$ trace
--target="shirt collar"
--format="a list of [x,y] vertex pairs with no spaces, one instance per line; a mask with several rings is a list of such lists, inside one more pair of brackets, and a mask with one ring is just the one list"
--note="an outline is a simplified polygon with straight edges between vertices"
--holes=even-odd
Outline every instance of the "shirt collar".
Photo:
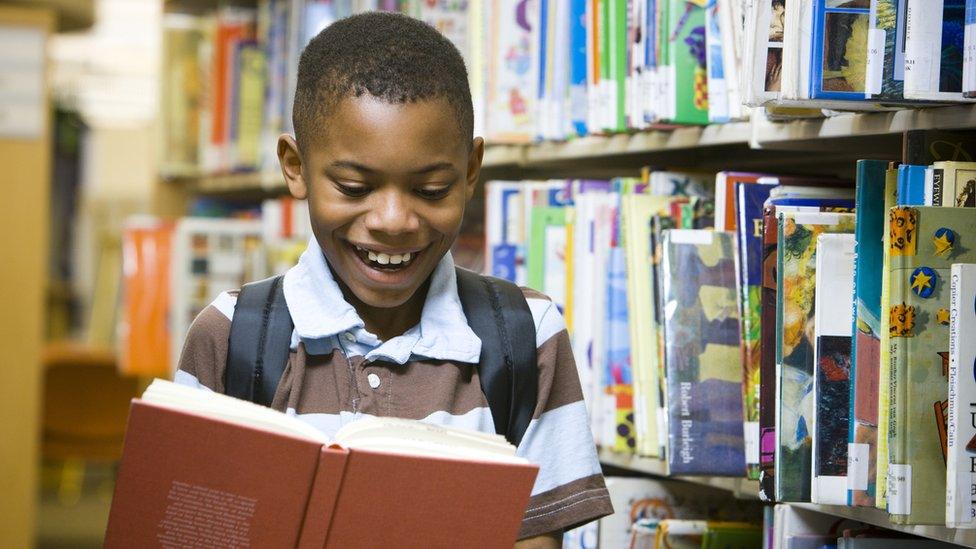
[[[369,355],[378,354],[402,364],[414,354],[436,360],[479,363],[481,341],[469,327],[458,296],[455,266],[452,255],[448,251],[433,271],[419,326],[382,344]],[[296,265],[287,271],[284,277],[283,290],[298,338],[302,340],[319,340],[364,327],[364,323],[352,305],[346,301],[328,266],[324,255],[316,240],[312,238]]]

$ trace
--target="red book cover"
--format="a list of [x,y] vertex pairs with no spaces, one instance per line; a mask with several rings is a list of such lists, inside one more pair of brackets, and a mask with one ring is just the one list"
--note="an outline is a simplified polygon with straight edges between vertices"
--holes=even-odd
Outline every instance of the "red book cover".
[[131,409],[123,453],[105,540],[105,548],[206,546],[295,547],[409,547],[454,546],[511,547],[515,541],[538,469],[535,465],[518,465],[412,456],[324,446],[318,442],[223,421],[136,400]]

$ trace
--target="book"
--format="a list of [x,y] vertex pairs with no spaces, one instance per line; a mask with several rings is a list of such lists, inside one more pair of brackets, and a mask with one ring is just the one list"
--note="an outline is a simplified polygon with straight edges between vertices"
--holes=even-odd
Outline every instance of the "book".
[[976,234],[976,217],[970,209],[962,208],[926,207],[906,208],[897,207],[889,211],[890,295],[890,394],[888,436],[889,454],[887,504],[893,522],[905,524],[945,524],[945,498],[948,404],[949,285],[951,264],[976,260],[976,250],[960,245],[965,235]]
[[631,312],[628,307],[627,278],[627,266],[624,248],[615,243],[610,249],[607,267],[605,339],[606,343],[606,355],[603,363],[604,369],[603,377],[605,397],[603,410],[605,414],[602,422],[604,429],[601,438],[602,443],[618,452],[633,453],[636,448],[633,407],[633,383],[632,350],[629,328]]
[[[311,547],[355,545],[399,545],[403,539],[424,539],[428,544],[467,544],[502,547],[514,544],[538,468],[515,455],[515,448],[497,436],[390,418],[367,418],[347,425],[330,441],[316,428],[283,413],[222,395],[157,380],[132,405],[105,541],[108,548],[158,545],[249,545],[259,547]],[[494,518],[490,521],[479,520],[486,511]],[[375,517],[383,517],[382,528],[375,527]]]
[[776,335],[776,307],[777,275],[776,262],[778,238],[778,225],[775,205],[770,204],[763,207],[762,228],[762,258],[760,300],[760,411],[759,415],[760,431],[760,498],[765,501],[775,501],[776,406],[776,359],[774,342]]
[[496,142],[526,143],[532,138],[535,126],[536,98],[530,91],[536,89],[539,71],[538,63],[533,61],[533,53],[538,41],[537,0],[525,2],[510,0],[487,0],[488,24],[490,31],[486,33],[485,49],[489,57],[486,82],[486,108],[493,116],[485,117],[486,135]]
[[722,171],[717,173],[715,177],[715,189],[714,193],[715,207],[715,229],[725,231],[735,231],[737,226],[736,206],[736,188],[742,183],[758,183],[766,174],[741,172]]
[[964,101],[962,86],[965,4],[965,0],[908,0],[906,11],[905,64],[904,97],[909,99]]
[[770,186],[742,182],[735,185],[735,209],[737,213],[738,285],[743,373],[744,441],[748,477],[755,480],[759,478],[760,442],[759,418],[760,412],[760,331],[761,313],[760,294],[762,278],[762,218],[763,204],[769,195]]
[[852,331],[852,351],[848,443],[848,505],[873,507],[875,495],[875,475],[877,451],[878,399],[881,321],[881,281],[883,274],[883,236],[886,231],[885,180],[887,162],[874,160],[858,160],[857,167],[855,242],[854,307],[854,325]]
[[926,205],[954,207],[976,207],[976,162],[940,161],[932,164],[934,182],[938,181],[941,185],[933,186],[931,203]]
[[855,234],[842,234],[822,234],[817,238],[816,263],[816,285],[814,331],[814,359],[813,394],[816,409],[813,415],[812,437],[813,473],[811,489],[812,503],[842,505],[847,504],[848,439],[851,360],[851,333],[853,310],[845,296],[853,296],[855,247]]
[[948,388],[949,410],[947,448],[946,525],[955,528],[976,528],[976,503],[973,496],[976,492],[976,473],[973,469],[973,464],[976,459],[976,430],[972,416],[976,411],[976,379],[970,375],[970,368],[976,365],[976,341],[964,335],[976,331],[976,264],[955,263],[951,266],[950,297],[949,382]]
[[971,161],[976,159],[976,132],[963,130],[945,130],[933,129],[931,130],[909,130],[904,133],[902,143],[902,163],[916,165],[927,166],[939,161]]
[[973,0],[966,0],[964,21],[965,25],[964,32],[964,39],[963,82],[962,84],[964,97],[969,98],[976,97],[976,2]]
[[170,299],[170,268],[174,223],[151,217],[140,216],[127,219],[122,231],[122,259],[124,267],[122,274],[122,304],[117,333],[119,355],[118,368],[123,375],[151,377],[168,375],[171,366],[168,318]]
[[702,3],[684,0],[670,0],[668,34],[669,45],[668,50],[670,70],[673,80],[673,90],[669,95],[670,103],[675,106],[669,120],[679,124],[705,124],[709,123],[708,112],[708,87],[706,65],[705,9]]
[[814,345],[806,326],[814,321],[815,314],[814,303],[815,296],[816,240],[820,234],[829,233],[854,232],[854,214],[826,212],[802,212],[778,212],[776,329],[777,406],[776,436],[777,440],[775,461],[777,470],[775,490],[777,501],[810,501],[812,457],[812,426],[814,410],[812,392],[815,356]]
[[806,95],[815,100],[863,101],[865,97],[866,71],[870,13],[870,4],[863,0],[838,1],[834,0],[812,0],[812,12],[813,20],[809,84]]
[[907,0],[870,0],[870,18],[867,39],[867,49],[865,95],[868,99],[889,100],[899,100],[904,98],[904,81],[905,65],[904,61],[905,19]]
[[757,107],[761,106],[777,98],[781,89],[781,80],[783,57],[783,42],[786,7],[786,0],[758,0],[754,3],[747,25],[745,55],[743,62],[743,99],[747,105]]
[[898,205],[902,206],[923,205],[925,201],[925,166],[909,165],[903,164],[898,166]]
[[659,329],[655,316],[655,302],[657,298],[652,272],[653,250],[651,243],[652,219],[670,206],[671,198],[657,195],[634,194],[621,197],[621,214],[626,260],[627,294],[630,300],[631,321],[629,325],[634,377],[634,393],[640,412],[638,435],[638,454],[653,457],[661,456],[659,441],[657,413],[662,404],[659,397],[659,354],[657,336],[648,337],[648,334],[656,334]]
[[887,213],[897,204],[897,189],[898,171],[893,162],[886,171],[884,203],[885,219],[885,229],[883,235],[883,248],[881,290],[881,320],[879,364],[879,387],[877,403],[877,416],[878,420],[876,442],[875,477],[876,496],[874,506],[883,510],[887,510],[887,480],[889,459],[888,436],[889,414],[891,385],[889,381],[890,373],[890,316],[886,314],[890,306],[890,279],[889,270],[891,257],[890,250],[890,233],[888,226]]
[[666,387],[668,414],[668,463],[671,474],[696,475],[741,476],[746,472],[742,430],[742,373],[739,349],[738,309],[735,294],[734,236],[730,233],[701,230],[676,230],[665,231],[661,268],[664,317]]
[[565,250],[567,234],[566,227],[566,208],[557,206],[536,206],[531,209],[531,224],[529,248],[527,259],[527,285],[549,296],[562,312],[566,302],[566,292],[565,275],[566,271]]
[[[716,1],[712,1],[705,7],[705,35],[706,59],[708,94],[708,119],[710,123],[722,123],[730,121],[730,101],[723,49],[731,47],[732,36],[727,37],[723,36],[720,23],[722,18],[721,5]],[[723,48],[723,41],[729,44]]]

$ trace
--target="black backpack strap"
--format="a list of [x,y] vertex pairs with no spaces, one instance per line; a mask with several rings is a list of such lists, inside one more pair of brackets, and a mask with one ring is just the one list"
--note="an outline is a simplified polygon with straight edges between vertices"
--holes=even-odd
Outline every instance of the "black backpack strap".
[[508,281],[482,275],[457,267],[458,294],[469,325],[482,342],[479,369],[481,387],[487,398],[497,433],[504,435],[509,442],[518,446],[533,416],[537,401],[538,385],[538,366],[536,360],[536,332],[533,316],[521,289]]
[[225,394],[267,406],[271,405],[274,395],[287,363],[293,329],[293,324],[283,295],[283,274],[243,286],[238,296],[230,331],[228,355],[224,378]]

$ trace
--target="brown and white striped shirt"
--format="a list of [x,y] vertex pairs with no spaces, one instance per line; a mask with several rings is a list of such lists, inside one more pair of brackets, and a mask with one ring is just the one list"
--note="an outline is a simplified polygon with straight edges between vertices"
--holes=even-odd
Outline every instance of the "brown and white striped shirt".
[[[271,406],[308,422],[331,436],[345,424],[367,416],[393,416],[492,433],[496,432],[486,398],[481,389],[477,367],[482,344],[467,324],[458,295],[453,259],[448,252],[433,272],[420,323],[400,336],[384,341],[369,333],[353,307],[345,301],[314,238],[298,262],[284,277],[284,295],[295,325],[290,356]],[[534,415],[516,453],[541,466],[520,531],[521,538],[567,529],[613,512],[599,465],[567,331],[561,315],[550,299],[535,291],[523,289],[536,324],[537,357],[539,370],[538,399]],[[229,334],[236,301],[236,291],[222,294],[195,319],[187,336],[175,380],[186,385],[222,392]]]

